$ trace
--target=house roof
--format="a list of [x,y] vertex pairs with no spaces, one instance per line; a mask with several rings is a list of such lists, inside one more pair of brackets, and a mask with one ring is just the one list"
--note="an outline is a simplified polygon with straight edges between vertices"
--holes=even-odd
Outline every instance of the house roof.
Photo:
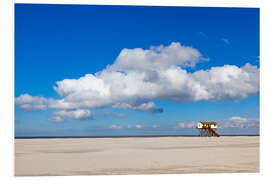
[[203,121],[199,122],[204,125],[216,125],[216,122],[201,122]]

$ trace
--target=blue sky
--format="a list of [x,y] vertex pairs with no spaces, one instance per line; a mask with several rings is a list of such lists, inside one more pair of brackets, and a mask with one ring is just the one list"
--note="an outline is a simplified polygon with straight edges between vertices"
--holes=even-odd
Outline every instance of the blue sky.
[[[192,48],[199,51],[205,60],[198,63],[192,67],[181,67],[189,73],[193,73],[202,70],[208,70],[212,67],[223,67],[227,65],[242,67],[247,63],[259,67],[259,9],[251,8],[205,8],[183,7],[151,7],[117,6],[67,5],[55,5],[15,4],[15,98],[19,97],[23,94],[28,94],[34,97],[40,97],[56,99],[62,98],[53,87],[57,82],[66,79],[78,79],[86,74],[94,74],[105,69],[109,65],[114,64],[120,53],[124,48],[132,50],[136,48],[149,49],[149,47],[162,45],[169,48],[172,42],[178,42],[183,46]],[[235,119],[242,120],[239,127],[219,129],[220,133],[259,134],[258,125],[245,127],[259,118],[259,90],[247,91],[248,96],[243,98],[227,98],[204,100],[189,100],[182,102],[171,101],[168,97],[151,99],[155,106],[163,109],[163,113],[150,113],[130,108],[112,108],[112,106],[106,106],[99,108],[87,107],[91,112],[91,118],[79,119],[68,118],[60,122],[51,121],[50,119],[56,110],[52,108],[46,108],[46,110],[26,110],[15,104],[15,136],[72,136],[133,135],[156,135],[197,134],[196,129],[178,125],[182,122],[187,124],[199,121],[216,121],[222,123],[231,122]],[[252,84],[247,84],[249,88]]]

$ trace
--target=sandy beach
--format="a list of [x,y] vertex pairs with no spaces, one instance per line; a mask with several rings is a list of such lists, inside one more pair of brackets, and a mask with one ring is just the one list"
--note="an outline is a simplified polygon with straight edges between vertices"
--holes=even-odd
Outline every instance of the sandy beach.
[[259,172],[259,136],[223,136],[218,138],[212,137],[165,137],[143,138],[82,138],[36,139],[15,139],[15,176],[40,176],[63,175],[99,175],[122,174],[166,174],[170,173],[174,174],[189,173],[227,173],[250,172]]

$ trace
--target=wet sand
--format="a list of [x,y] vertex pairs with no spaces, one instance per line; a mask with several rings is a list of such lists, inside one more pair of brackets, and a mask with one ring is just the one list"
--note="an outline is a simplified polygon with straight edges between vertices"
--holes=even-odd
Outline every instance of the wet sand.
[[259,172],[259,136],[227,136],[225,137],[171,137],[135,138],[131,137],[127,138],[82,138],[36,139],[15,139],[15,176],[35,176],[68,175],[99,175],[122,174],[166,174],[197,173],[222,173]]

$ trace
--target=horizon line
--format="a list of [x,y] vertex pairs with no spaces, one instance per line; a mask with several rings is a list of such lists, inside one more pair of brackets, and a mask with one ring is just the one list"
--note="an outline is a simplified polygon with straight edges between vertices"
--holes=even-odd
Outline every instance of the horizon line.
[[[147,137],[151,138],[160,137],[202,137],[198,135],[130,135],[126,136],[120,135],[118,136],[18,136],[16,137],[15,135],[14,139],[48,139],[65,138],[142,138]],[[260,134],[222,134],[219,136],[260,136]]]

